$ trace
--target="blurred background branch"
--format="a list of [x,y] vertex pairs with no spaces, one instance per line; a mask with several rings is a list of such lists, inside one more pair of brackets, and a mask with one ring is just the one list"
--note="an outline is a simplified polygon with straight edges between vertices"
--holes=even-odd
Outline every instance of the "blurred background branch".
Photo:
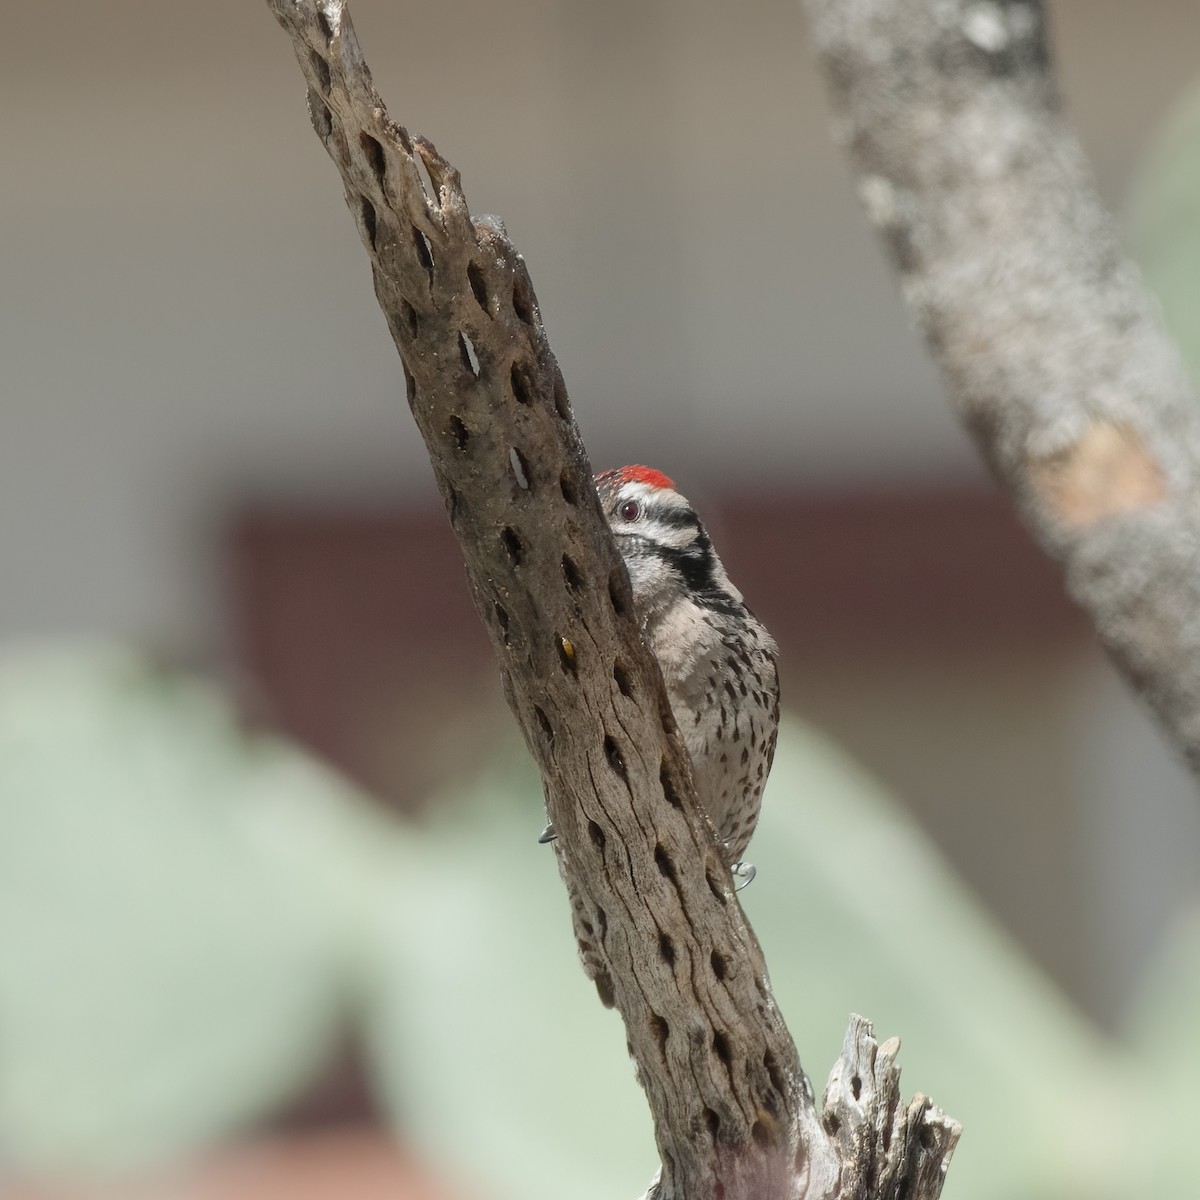
[[1051,60],[1046,5],[1039,0],[869,1],[807,0],[817,48],[833,98],[836,127],[859,172],[858,192],[899,273],[901,294],[944,376],[959,414],[1035,537],[1063,566],[1072,595],[1084,606],[1121,671],[1148,703],[1194,770],[1200,770],[1200,412],[1184,364],[1098,198],[1082,148],[1064,118]]

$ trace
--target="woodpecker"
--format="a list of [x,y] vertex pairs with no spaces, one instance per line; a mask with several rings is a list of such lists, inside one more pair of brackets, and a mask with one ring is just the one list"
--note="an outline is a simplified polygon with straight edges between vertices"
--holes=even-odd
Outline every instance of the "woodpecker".
[[[713,826],[728,863],[746,886],[755,870],[742,859],[759,817],[762,793],[774,754],[779,720],[777,645],[730,581],[695,510],[664,473],[644,466],[627,466],[595,476],[601,503],[630,577],[635,608],[644,639],[659,663],[671,708],[691,760],[698,799]],[[549,825],[541,840],[556,836]]]

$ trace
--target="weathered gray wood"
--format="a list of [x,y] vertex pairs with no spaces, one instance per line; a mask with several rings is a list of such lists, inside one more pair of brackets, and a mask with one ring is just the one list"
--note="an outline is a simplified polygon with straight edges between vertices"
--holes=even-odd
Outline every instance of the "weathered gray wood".
[[1090,614],[1114,661],[1151,707],[1195,771],[1200,769],[1200,411],[1183,365],[1099,201],[1081,147],[1063,117],[1051,65],[1042,0],[805,0],[835,109],[835,132],[851,154],[867,214],[891,253],[905,303],[924,334],[960,415],[1034,536],[1063,566],[1070,593]]
[[893,1038],[879,1045],[868,1020],[852,1014],[841,1055],[830,1076],[823,1101],[823,1125],[836,1137],[841,1171],[838,1198],[905,1198],[939,1196],[951,1155],[962,1130],[958,1123],[937,1109],[928,1098],[918,1093],[905,1109],[900,1104],[899,1069],[895,1064],[900,1040]]
[[[337,167],[372,266],[375,289],[404,364],[408,397],[464,554],[472,592],[503,669],[508,698],[542,774],[561,872],[574,886],[608,968],[601,997],[617,1006],[653,1114],[663,1169],[650,1194],[663,1200],[770,1200],[783,1197],[892,1196],[873,1185],[847,1193],[840,1154],[854,1152],[854,1163],[893,1160],[904,1138],[883,1149],[899,1104],[894,1072],[851,1104],[836,1086],[831,1134],[817,1117],[812,1091],[773,998],[760,948],[739,906],[713,832],[697,806],[687,760],[658,672],[634,621],[628,579],[602,514],[557,364],[549,349],[526,267],[495,219],[470,217],[456,171],[430,145],[391,122],[374,88],[342,0],[267,0],[292,40],[307,81],[311,120]],[[927,1106],[905,1115],[907,1131],[928,1130],[927,1182],[908,1199],[934,1198],[958,1128]],[[852,1025],[854,1060],[838,1077],[853,1078],[875,1046],[860,1025]]]

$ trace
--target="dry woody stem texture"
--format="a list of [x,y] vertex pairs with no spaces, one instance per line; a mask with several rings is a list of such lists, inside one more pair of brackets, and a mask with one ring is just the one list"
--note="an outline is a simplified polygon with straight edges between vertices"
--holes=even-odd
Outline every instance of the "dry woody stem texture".
[[895,1041],[879,1046],[865,1020],[853,1017],[820,1112],[772,995],[761,951],[736,899],[727,868],[695,800],[689,762],[670,712],[658,667],[641,641],[626,571],[604,520],[557,363],[549,350],[527,269],[496,219],[470,215],[456,173],[431,145],[392,122],[374,88],[344,4],[336,0],[267,0],[292,42],[307,82],[310,119],[338,170],[372,268],[376,294],[403,361],[408,402],[429,450],[438,484],[463,551],[473,597],[499,657],[509,701],[542,774],[560,868],[582,897],[582,918],[606,962],[601,997],[618,1008],[655,1123],[662,1166],[647,1195],[682,1200],[887,1197],[936,1198],[959,1128],[921,1095],[906,1107],[900,1103]]
[[818,53],[829,84],[837,133],[851,156],[868,216],[890,251],[905,304],[922,330],[961,417],[1034,536],[1063,567],[1069,591],[1090,614],[1115,663],[1148,703],[1194,770],[1200,770],[1200,410],[1182,363],[1100,203],[1081,147],[1064,119],[1051,65],[1045,5],[1038,0],[806,0]]

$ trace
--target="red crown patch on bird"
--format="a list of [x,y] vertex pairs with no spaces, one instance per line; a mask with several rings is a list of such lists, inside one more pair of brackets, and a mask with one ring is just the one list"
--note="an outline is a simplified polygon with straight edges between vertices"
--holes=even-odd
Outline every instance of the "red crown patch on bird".
[[604,472],[597,476],[598,481],[607,477],[615,477],[620,479],[622,483],[633,482],[639,482],[651,487],[672,490],[676,488],[675,482],[661,471],[642,465],[631,465]]

